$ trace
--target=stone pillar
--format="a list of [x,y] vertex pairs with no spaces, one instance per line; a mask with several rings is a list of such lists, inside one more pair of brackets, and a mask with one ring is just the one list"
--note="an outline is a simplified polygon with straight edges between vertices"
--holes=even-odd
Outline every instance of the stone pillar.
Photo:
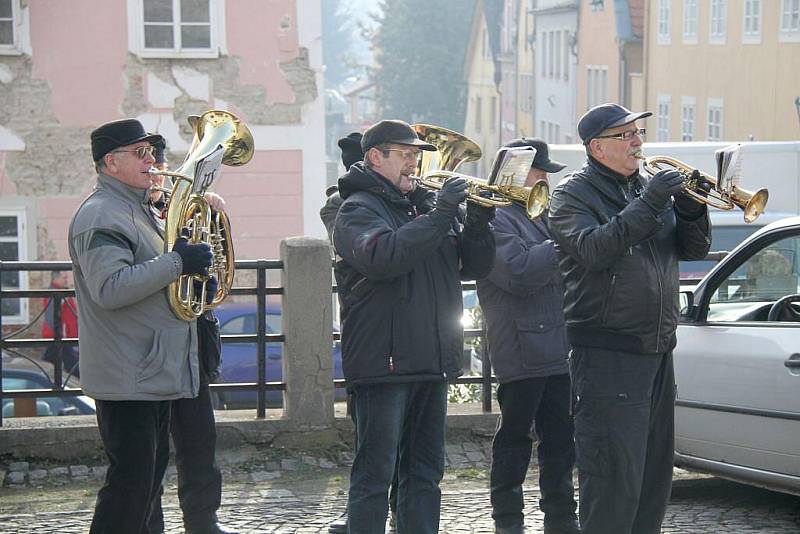
[[293,237],[282,240],[280,249],[283,268],[282,328],[285,339],[283,355],[283,378],[287,385],[284,395],[284,415],[296,425],[331,425],[334,421],[333,398],[334,400],[332,341],[332,288],[330,246],[328,240],[306,237]]

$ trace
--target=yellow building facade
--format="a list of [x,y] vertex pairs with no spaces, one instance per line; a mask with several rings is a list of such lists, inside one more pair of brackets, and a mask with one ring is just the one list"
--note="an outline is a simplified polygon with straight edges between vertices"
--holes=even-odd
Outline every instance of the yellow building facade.
[[772,141],[800,139],[800,3],[793,0],[652,0],[646,3],[645,72],[643,87],[646,108],[655,113],[648,121],[648,141]]

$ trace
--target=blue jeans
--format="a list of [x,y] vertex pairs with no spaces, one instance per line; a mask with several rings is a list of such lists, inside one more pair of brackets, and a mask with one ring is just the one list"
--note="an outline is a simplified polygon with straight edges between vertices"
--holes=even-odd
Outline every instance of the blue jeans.
[[357,449],[351,473],[348,506],[349,534],[375,534],[384,532],[388,509],[388,492],[397,462],[398,480],[397,503],[397,534],[434,534],[438,532],[441,497],[439,486],[444,470],[444,446],[446,415],[447,387],[446,382],[417,382],[413,383],[360,385],[353,388],[358,440]]

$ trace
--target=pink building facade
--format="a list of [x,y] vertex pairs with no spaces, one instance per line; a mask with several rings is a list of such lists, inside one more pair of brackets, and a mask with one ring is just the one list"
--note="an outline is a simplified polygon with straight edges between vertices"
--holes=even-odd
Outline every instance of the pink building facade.
[[[238,259],[277,258],[280,240],[289,235],[325,236],[317,211],[325,199],[324,111],[321,66],[321,19],[319,1],[295,0],[0,0],[0,176],[0,260],[63,260],[68,258],[66,238],[70,217],[96,180],[88,141],[91,130],[105,121],[136,116],[148,129],[167,137],[170,161],[176,167],[185,155],[192,138],[185,117],[213,108],[226,109],[238,115],[253,131],[256,153],[251,163],[238,168],[224,167],[214,189],[226,198]],[[24,322],[26,309],[3,309],[3,323]],[[25,274],[3,278],[4,287],[26,286]]]

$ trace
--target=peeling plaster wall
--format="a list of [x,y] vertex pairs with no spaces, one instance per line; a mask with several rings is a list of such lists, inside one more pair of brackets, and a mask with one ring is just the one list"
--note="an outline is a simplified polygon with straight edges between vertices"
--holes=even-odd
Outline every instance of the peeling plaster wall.
[[36,225],[38,250],[30,252],[31,259],[67,259],[66,236],[69,218],[95,182],[89,146],[89,132],[100,123],[129,116],[138,117],[148,129],[166,135],[174,168],[184,158],[193,136],[185,118],[217,106],[238,114],[254,132],[257,153],[248,165],[237,168],[224,167],[215,189],[227,198],[239,258],[277,257],[281,238],[291,235],[325,236],[318,215],[325,185],[324,148],[324,110],[321,71],[321,22],[318,2],[228,0],[225,4],[227,54],[215,59],[143,59],[129,51],[126,0],[38,0],[30,4],[31,55],[0,56],[0,105],[6,112],[0,119],[0,191],[4,204],[34,199],[35,208],[27,221]]

